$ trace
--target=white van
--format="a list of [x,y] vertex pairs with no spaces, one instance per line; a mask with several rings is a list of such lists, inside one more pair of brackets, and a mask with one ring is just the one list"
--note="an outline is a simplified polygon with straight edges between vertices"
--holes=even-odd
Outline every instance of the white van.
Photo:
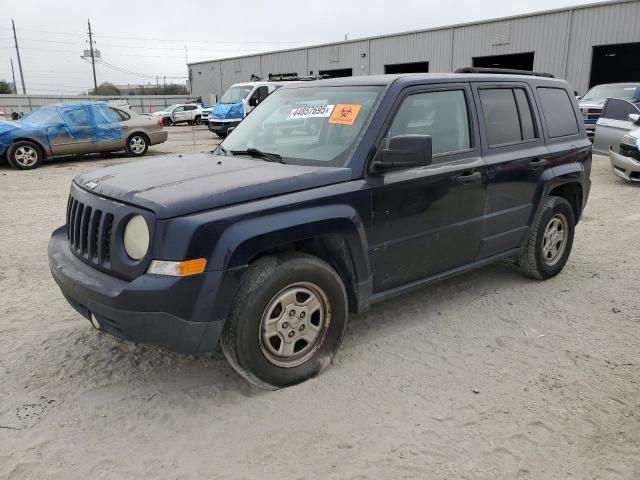
[[208,117],[208,129],[222,138],[227,137],[228,129],[237,126],[244,117],[270,94],[278,88],[290,82],[257,81],[235,84],[228,88],[220,100],[213,108]]

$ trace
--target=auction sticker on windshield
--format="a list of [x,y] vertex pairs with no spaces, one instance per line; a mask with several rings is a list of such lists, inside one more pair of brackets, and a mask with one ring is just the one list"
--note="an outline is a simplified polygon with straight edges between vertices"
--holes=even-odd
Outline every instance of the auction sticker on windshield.
[[332,114],[330,117],[328,122],[332,124],[349,125],[353,125],[356,119],[361,108],[361,105],[353,104],[337,104],[334,109]]
[[294,108],[288,115],[287,120],[306,118],[311,118],[330,117],[334,109],[334,105],[310,105],[306,106],[302,106]]

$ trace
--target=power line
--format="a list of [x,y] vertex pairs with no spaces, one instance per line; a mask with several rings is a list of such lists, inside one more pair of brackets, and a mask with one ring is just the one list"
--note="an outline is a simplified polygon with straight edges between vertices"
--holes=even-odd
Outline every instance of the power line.
[[[102,34],[101,37],[118,39],[139,40],[145,40],[161,42],[198,43],[206,43],[229,44],[233,45],[238,44],[294,44],[305,43],[302,41],[228,41],[206,40],[180,39],[155,38],[145,37],[131,37],[119,35],[108,35]],[[22,31],[28,32],[52,34],[57,35],[83,36],[84,34],[77,33],[49,31],[28,29],[22,29]]]
[[[173,50],[180,51],[184,50],[184,47],[152,47],[140,45],[126,44],[110,44],[100,43],[101,48],[102,47],[136,49],[153,50]],[[238,49],[224,49],[207,47],[205,48],[191,47],[190,45],[189,50],[201,51],[230,52],[238,51]],[[69,42],[63,41],[47,40],[47,43],[66,45],[71,45],[80,46],[84,43],[80,41],[73,41]],[[23,41],[42,42],[42,39],[24,38],[24,37],[20,39]]]

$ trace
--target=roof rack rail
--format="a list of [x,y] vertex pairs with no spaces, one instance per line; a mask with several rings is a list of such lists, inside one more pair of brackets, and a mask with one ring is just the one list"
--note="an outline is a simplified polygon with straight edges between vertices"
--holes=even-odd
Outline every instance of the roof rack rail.
[[543,72],[536,72],[524,70],[511,69],[493,68],[469,67],[463,67],[463,68],[456,69],[454,73],[477,73],[498,74],[502,74],[523,75],[544,77],[551,78],[555,78],[554,74]]
[[328,75],[318,75],[298,76],[298,74],[294,72],[295,73],[284,73],[268,74],[268,81],[306,81],[317,80],[321,79],[328,78]]

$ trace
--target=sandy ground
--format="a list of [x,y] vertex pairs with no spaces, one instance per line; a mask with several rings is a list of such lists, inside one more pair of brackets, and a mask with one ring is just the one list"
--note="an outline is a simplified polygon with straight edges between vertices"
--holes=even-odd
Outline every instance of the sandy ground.
[[[45,251],[50,232],[63,222],[69,183],[75,174],[128,159],[58,160],[30,173],[0,168],[0,479],[325,479],[640,479],[640,262],[640,186],[627,184],[611,175],[606,158],[595,157],[591,200],[578,230],[571,259],[561,276],[543,283],[523,278],[504,262],[381,304],[365,315],[354,317],[333,366],[318,378],[276,393],[253,389],[233,372],[220,352],[197,356],[178,355],[156,348],[122,341],[98,332],[66,304],[50,276]],[[170,142],[153,149],[153,153],[193,151],[191,128],[172,128]],[[203,128],[196,130],[196,150],[205,150],[215,142]]]

